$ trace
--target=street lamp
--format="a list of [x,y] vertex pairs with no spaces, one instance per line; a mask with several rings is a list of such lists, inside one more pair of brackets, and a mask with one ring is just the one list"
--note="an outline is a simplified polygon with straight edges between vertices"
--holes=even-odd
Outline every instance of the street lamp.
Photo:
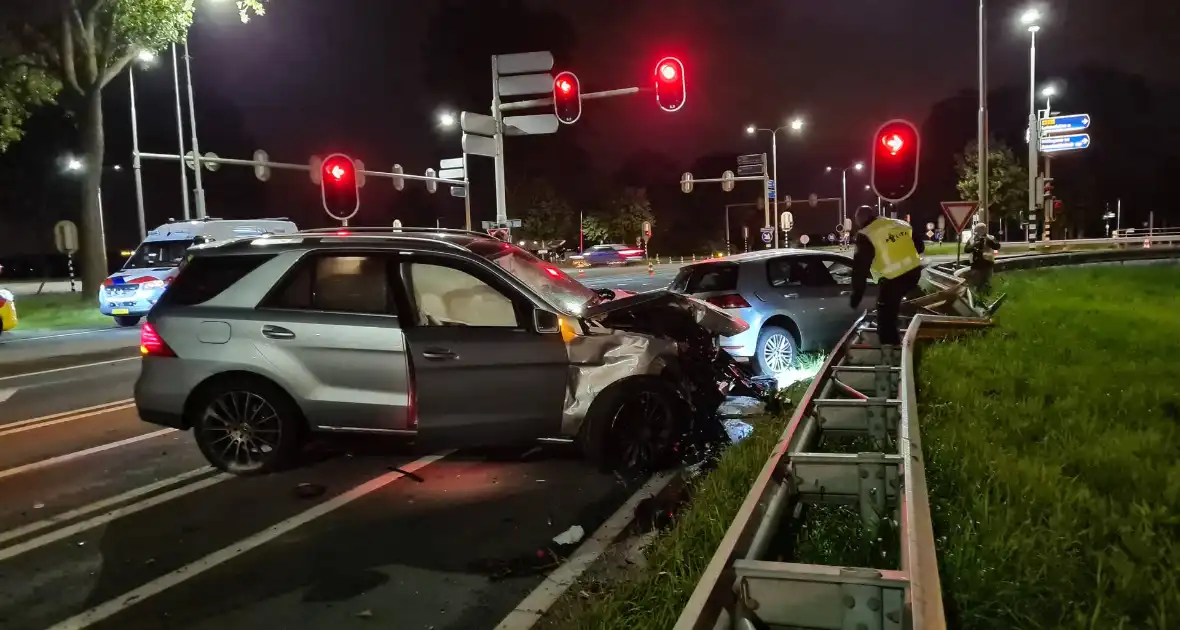
[[[465,211],[465,229],[472,230],[470,198],[471,200],[471,193],[469,183],[471,178],[468,171],[467,154],[465,151],[462,156],[463,160],[463,178],[466,183],[466,193],[463,198]],[[450,111],[444,111],[438,114],[438,123],[440,128],[447,129],[451,129],[455,127],[457,122],[456,116]]]
[[83,162],[75,157],[70,157],[67,161],[65,167],[67,171],[73,171],[75,172],[83,170]]
[[1041,94],[1046,100],[1045,117],[1048,117],[1052,115],[1051,108],[1051,98],[1057,94],[1056,87],[1053,85],[1047,85],[1041,90]]
[[[859,161],[848,167],[841,169],[842,177],[842,189],[841,204],[838,221],[842,226],[846,217],[847,193],[847,171],[852,170],[859,172],[864,169],[864,163]],[[825,173],[831,173],[834,169],[830,165],[825,168]]]
[[1028,132],[1028,211],[1030,216],[1036,213],[1036,182],[1038,167],[1038,154],[1040,138],[1036,108],[1036,34],[1040,29],[1039,23],[1042,17],[1040,11],[1034,8],[1025,11],[1020,17],[1020,23],[1026,27],[1030,35],[1029,62],[1029,74],[1030,80],[1029,89]]
[[[779,247],[779,222],[780,218],[777,209],[779,194],[779,182],[777,176],[777,136],[779,131],[789,130],[797,134],[801,132],[804,126],[803,118],[796,117],[786,125],[775,128],[760,128],[754,125],[748,125],[745,132],[749,135],[754,135],[759,131],[766,131],[772,133],[772,177],[776,187],[774,204],[774,224],[773,247]],[[771,224],[771,209],[769,203],[765,210],[765,224],[768,228]]]
[[455,117],[452,113],[448,112],[444,112],[439,115],[439,123],[441,127],[448,128],[453,127],[456,121]]

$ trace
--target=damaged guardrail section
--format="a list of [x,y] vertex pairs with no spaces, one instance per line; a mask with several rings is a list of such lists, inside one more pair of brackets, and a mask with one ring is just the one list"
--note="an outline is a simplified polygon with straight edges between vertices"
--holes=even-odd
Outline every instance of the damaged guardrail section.
[[[907,303],[911,312],[899,357],[880,345],[871,318],[863,317],[848,331],[820,369],[742,505],[677,622],[675,630],[719,630],[776,627],[842,630],[943,630],[946,625],[926,483],[915,387],[914,350],[919,341],[987,327],[999,301],[981,306],[964,283],[962,270],[952,264],[927,267],[922,283],[927,295]],[[1025,256],[997,261],[995,270],[1176,258],[1180,248],[1154,248],[1145,250],[1099,251]],[[839,547],[860,548],[860,553],[842,555]]]

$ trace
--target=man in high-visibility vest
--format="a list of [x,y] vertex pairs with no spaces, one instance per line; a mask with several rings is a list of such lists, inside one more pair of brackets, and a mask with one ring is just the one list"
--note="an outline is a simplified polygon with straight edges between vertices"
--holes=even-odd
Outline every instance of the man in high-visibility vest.
[[908,222],[879,216],[877,210],[870,206],[861,206],[855,211],[854,226],[857,231],[853,270],[853,289],[850,302],[853,309],[857,309],[864,294],[867,279],[871,273],[878,283],[877,320],[878,337],[886,354],[892,354],[890,347],[900,346],[901,341],[898,323],[901,302],[910,291],[917,287],[921,272],[921,254],[924,250],[924,243]]

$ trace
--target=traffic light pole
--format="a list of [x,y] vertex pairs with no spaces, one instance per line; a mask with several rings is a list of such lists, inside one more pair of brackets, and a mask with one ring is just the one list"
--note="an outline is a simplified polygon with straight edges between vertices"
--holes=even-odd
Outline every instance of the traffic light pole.
[[[133,167],[136,192],[138,225],[141,241],[146,237],[146,222],[144,205],[141,166],[141,161],[139,155],[137,113],[134,80],[134,67],[132,64],[128,69],[131,123],[133,147]],[[187,201],[185,207],[186,219],[188,212]]]
[[502,107],[499,94],[499,82],[498,57],[494,55],[491,58],[493,100],[491,109],[495,124],[495,131],[493,138],[495,147],[494,166],[496,209],[496,218],[497,224],[507,223],[506,192],[506,174],[504,150],[504,136]]
[[[986,0],[979,0],[978,13],[978,62],[979,100],[978,125],[978,159],[977,164],[979,213],[986,226],[988,219],[988,207],[989,203],[988,184],[989,157],[988,144],[987,74],[986,47]],[[1033,131],[1030,127],[1030,136]]]

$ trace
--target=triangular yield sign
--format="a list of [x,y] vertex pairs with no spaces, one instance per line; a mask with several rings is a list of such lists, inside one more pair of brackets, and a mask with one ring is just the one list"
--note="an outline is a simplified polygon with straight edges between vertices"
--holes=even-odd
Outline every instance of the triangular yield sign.
[[978,206],[978,202],[972,201],[952,201],[948,202],[941,202],[943,212],[957,232],[962,232],[964,228],[968,225]]

